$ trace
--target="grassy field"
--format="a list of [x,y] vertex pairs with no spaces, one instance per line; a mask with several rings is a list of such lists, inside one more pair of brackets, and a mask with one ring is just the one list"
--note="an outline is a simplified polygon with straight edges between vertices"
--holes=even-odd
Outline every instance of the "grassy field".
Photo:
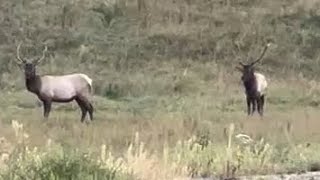
[[[283,0],[279,1],[245,0],[210,1],[200,0],[196,2],[185,0],[117,0],[113,1],[91,0],[66,1],[34,0],[2,0],[0,4],[0,40],[1,59],[0,70],[0,123],[1,179],[163,179],[188,178],[196,176],[242,175],[312,171],[320,169],[320,148],[319,107],[320,103],[319,64],[319,2],[312,0]],[[65,104],[55,104],[48,121],[42,119],[42,108],[36,97],[25,90],[23,73],[13,62],[16,46],[20,41],[24,42],[22,53],[24,57],[40,56],[44,43],[49,47],[48,56],[38,68],[39,74],[64,74],[76,72],[86,73],[93,79],[94,93],[95,120],[88,125],[80,123],[80,110],[75,103]],[[257,116],[247,117],[244,95],[240,80],[240,73],[235,68],[239,61],[248,61],[259,55],[266,41],[273,42],[258,70],[266,75],[269,83],[264,119]],[[237,134],[246,134],[252,139],[249,143],[237,138]],[[228,173],[228,168],[235,173]]]

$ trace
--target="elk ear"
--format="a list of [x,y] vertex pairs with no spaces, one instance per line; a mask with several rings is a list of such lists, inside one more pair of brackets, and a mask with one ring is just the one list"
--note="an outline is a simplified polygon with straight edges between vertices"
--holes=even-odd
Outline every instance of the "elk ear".
[[243,72],[243,68],[242,67],[236,66],[236,69],[241,72]]
[[13,63],[18,67],[19,67],[20,70],[23,70],[25,65],[24,63]]
[[239,65],[243,66],[242,67],[246,65],[242,62],[239,62]]
[[34,66],[36,66],[40,64],[40,63],[39,59],[35,59],[31,61]]

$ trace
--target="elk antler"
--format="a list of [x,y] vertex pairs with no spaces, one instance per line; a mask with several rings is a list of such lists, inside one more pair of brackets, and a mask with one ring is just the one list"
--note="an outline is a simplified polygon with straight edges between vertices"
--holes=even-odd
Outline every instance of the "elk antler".
[[[241,62],[239,57],[237,59],[237,61],[240,61],[238,62],[241,66],[245,66],[246,65],[242,62]],[[232,53],[236,56],[238,56],[238,55],[236,52],[232,51]]]
[[271,44],[269,42],[265,47],[262,53],[259,58],[250,64],[252,66],[261,60],[264,56],[266,51]]
[[21,41],[17,47],[17,49],[16,56],[17,60],[20,60],[18,61],[14,61],[19,64],[24,63],[26,63],[26,60],[22,59],[20,56],[20,48],[22,44],[22,43]]
[[47,46],[46,45],[42,53],[42,57],[40,57],[37,61],[36,59],[33,63],[37,65],[38,64],[45,58],[45,54],[47,50]]

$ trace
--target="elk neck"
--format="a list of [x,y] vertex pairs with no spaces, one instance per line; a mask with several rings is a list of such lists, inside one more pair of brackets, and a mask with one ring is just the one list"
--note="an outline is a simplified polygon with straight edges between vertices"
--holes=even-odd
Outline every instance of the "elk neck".
[[243,83],[245,87],[246,93],[246,94],[251,95],[255,94],[256,93],[257,85],[256,78],[254,74],[254,73],[247,75],[242,77]]
[[41,83],[41,77],[39,75],[35,75],[30,77],[25,77],[25,83],[28,91],[29,91],[37,95],[39,95],[40,91]]

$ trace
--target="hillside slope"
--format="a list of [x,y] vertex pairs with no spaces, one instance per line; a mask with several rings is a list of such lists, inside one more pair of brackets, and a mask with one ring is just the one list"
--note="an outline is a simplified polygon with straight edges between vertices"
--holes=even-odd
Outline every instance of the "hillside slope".
[[[225,172],[225,165],[230,151],[234,158],[230,161],[239,175],[290,172],[299,172],[309,170],[319,170],[319,118],[320,94],[319,73],[320,19],[319,12],[320,2],[313,0],[210,0],[109,0],[76,0],[72,1],[56,0],[0,0],[0,110],[0,135],[11,141],[18,152],[24,154],[23,146],[43,148],[24,160],[25,166],[9,166],[8,177],[11,172],[27,173],[29,172],[15,167],[31,167],[40,153],[43,162],[69,163],[63,159],[60,151],[73,154],[69,160],[78,163],[87,162],[87,157],[68,150],[75,149],[94,154],[94,163],[90,164],[86,177],[91,177],[91,168],[97,167],[96,161],[107,167],[122,161],[125,176],[131,168],[140,179],[168,179],[174,175],[200,176],[219,175]],[[76,72],[88,74],[93,80],[94,94],[95,120],[89,126],[79,123],[80,111],[76,103],[66,104],[54,104],[49,120],[44,122],[42,118],[42,107],[35,96],[26,91],[22,71],[13,63],[18,42],[24,42],[21,50],[22,56],[31,58],[40,55],[45,44],[49,47],[47,57],[38,67],[39,74],[66,74]],[[257,116],[247,117],[243,89],[240,80],[240,74],[235,68],[240,61],[248,62],[258,56],[267,41],[273,42],[257,70],[266,75],[269,84],[267,94],[265,116],[261,119]],[[249,145],[231,141],[229,126],[232,122],[236,127],[232,135],[247,134],[253,139],[253,143]],[[23,124],[28,136],[22,145],[9,125],[16,121]],[[45,144],[49,141],[60,146],[56,153],[59,158],[47,156],[52,149]],[[46,172],[46,165],[56,171],[53,163],[42,163],[42,170]],[[10,162],[21,162],[14,159],[20,157],[17,153],[12,155]],[[110,157],[105,160],[106,152],[115,154]],[[232,144],[231,148],[226,147],[226,140]],[[115,157],[123,157],[119,161]],[[146,172],[149,166],[151,170]]]

